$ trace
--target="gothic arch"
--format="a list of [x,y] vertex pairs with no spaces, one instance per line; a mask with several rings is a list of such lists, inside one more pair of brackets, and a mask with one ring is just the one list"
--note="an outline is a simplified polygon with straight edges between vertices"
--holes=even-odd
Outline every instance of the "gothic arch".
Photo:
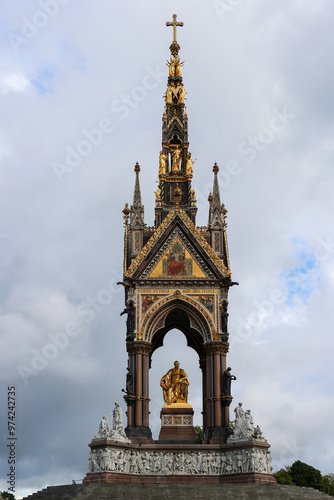
[[201,359],[203,355],[203,345],[211,341],[216,335],[216,329],[210,316],[200,304],[188,296],[177,296],[173,295],[165,298],[156,303],[145,319],[145,323],[143,331],[143,340],[148,343],[152,344],[152,352],[159,347],[163,345],[163,339],[167,332],[173,328],[177,328],[186,336],[188,345],[194,349],[198,354]]

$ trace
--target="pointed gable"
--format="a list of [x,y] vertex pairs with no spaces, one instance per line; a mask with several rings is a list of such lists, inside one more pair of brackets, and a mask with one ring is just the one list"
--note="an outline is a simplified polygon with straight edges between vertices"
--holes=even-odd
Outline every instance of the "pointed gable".
[[125,272],[125,276],[135,279],[222,279],[230,276],[230,271],[225,266],[183,210],[175,210],[170,212],[163,222],[157,229],[140,253]]

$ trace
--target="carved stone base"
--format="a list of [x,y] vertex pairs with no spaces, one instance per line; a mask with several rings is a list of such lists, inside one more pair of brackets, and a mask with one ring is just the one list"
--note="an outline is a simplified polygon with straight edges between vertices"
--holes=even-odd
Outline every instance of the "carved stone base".
[[132,444],[111,442],[110,440],[93,440],[90,445],[91,453],[89,459],[90,471],[86,476],[83,482],[88,483],[96,482],[105,483],[214,483],[228,482],[241,483],[245,482],[260,483],[276,483],[271,473],[271,460],[269,450],[269,445],[266,441],[253,439],[235,444],[177,444],[169,444],[156,442],[152,444]]
[[197,440],[193,425],[193,416],[194,412],[191,406],[188,407],[163,407],[161,411],[161,428],[159,436],[159,442],[179,442],[196,443]]
[[151,429],[148,427],[142,427],[126,426],[125,431],[126,435],[130,438],[132,443],[153,443],[152,434]]

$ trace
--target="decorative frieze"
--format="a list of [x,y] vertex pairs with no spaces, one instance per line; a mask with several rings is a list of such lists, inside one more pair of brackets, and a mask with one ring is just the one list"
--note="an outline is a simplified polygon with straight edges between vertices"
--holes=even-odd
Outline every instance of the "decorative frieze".
[[104,448],[92,449],[89,459],[89,468],[91,472],[99,472],[106,471],[118,473],[148,475],[215,475],[236,474],[253,472],[271,474],[271,460],[270,453],[266,450],[254,447],[246,449],[209,451],[167,451],[126,449],[109,446]]

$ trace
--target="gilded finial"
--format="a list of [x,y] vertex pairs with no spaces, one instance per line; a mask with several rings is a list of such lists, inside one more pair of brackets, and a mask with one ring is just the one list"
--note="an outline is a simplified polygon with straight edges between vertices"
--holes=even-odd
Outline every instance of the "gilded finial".
[[177,22],[177,15],[175,14],[173,14],[173,21],[171,22],[166,22],[166,26],[173,26],[173,42],[177,42],[176,37],[176,30],[177,26],[183,27],[182,26],[185,24],[182,22]]
[[140,166],[138,162],[136,162],[136,164],[134,168],[135,173],[139,173],[140,171]]
[[183,27],[182,26],[185,24],[182,22],[177,22],[177,16],[175,13],[173,16],[173,21],[171,22],[166,22],[166,26],[173,26],[173,41],[170,47],[171,52],[174,56],[177,55],[180,49],[180,47],[178,43],[177,42],[176,38],[177,30],[176,32],[177,26]]
[[215,162],[213,167],[213,171],[216,175],[219,171],[219,168],[216,162]]
[[125,205],[125,207],[122,212],[124,214],[123,218],[125,222],[126,227],[127,226],[129,218],[130,210],[127,202]]

